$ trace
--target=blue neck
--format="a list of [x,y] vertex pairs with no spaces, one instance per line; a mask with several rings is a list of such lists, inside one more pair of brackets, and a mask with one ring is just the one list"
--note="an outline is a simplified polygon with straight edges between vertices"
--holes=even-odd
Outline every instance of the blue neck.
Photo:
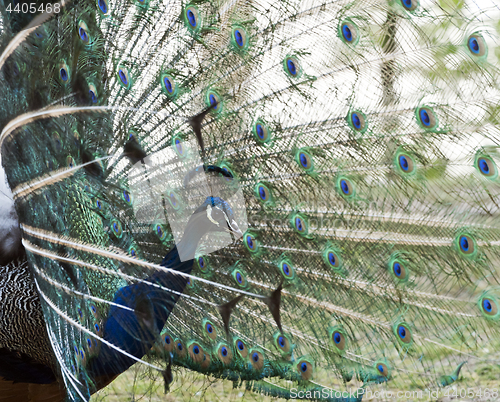
[[[137,358],[141,358],[150,350],[167,320],[171,311],[185,288],[188,278],[171,272],[158,271],[144,280],[151,283],[140,282],[121,288],[116,292],[113,302],[119,305],[127,307],[135,311],[128,310],[112,305],[109,312],[107,320],[104,325],[104,339]],[[89,370],[91,378],[121,374],[137,361],[120,353],[116,350],[102,343],[99,355],[90,361]],[[175,245],[164,258],[161,265],[177,271],[189,274],[193,266],[194,259],[181,262]],[[150,283],[159,284],[171,290],[171,292],[154,287]],[[191,237],[189,244],[194,244],[193,255],[197,245]],[[141,314],[136,314],[140,305]],[[203,234],[197,234],[200,239]]]

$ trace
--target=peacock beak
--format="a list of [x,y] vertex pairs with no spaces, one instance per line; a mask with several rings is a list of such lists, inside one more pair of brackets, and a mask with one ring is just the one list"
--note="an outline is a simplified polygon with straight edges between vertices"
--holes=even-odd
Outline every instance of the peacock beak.
[[239,228],[235,220],[232,220],[231,223],[228,223],[228,232],[232,234],[236,240],[242,237],[243,235],[243,234]]

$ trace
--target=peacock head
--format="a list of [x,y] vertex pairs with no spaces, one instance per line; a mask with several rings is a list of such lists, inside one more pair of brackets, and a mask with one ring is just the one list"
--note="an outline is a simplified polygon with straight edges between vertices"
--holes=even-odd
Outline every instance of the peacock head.
[[190,226],[195,226],[199,233],[216,232],[225,232],[233,235],[237,239],[244,236],[238,226],[232,209],[228,202],[218,197],[210,197],[212,196],[206,198],[205,202],[197,209],[191,217],[188,224]]

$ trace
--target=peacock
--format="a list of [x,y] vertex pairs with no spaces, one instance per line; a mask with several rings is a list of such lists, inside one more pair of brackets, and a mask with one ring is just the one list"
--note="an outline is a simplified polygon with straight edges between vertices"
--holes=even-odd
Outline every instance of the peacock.
[[168,394],[174,384],[188,385],[188,371],[260,397],[351,402],[373,399],[374,392],[399,390],[408,401],[454,394],[472,400],[498,397],[498,386],[490,381],[500,363],[500,75],[499,62],[500,8],[495,2],[464,0],[109,0],[3,0],[0,24],[0,150],[13,210],[4,213],[0,268],[0,401],[85,401],[132,367],[143,367]]

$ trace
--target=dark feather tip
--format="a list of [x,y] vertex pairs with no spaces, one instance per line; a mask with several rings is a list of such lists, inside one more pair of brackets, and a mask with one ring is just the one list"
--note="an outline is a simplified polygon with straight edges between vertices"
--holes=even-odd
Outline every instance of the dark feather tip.
[[232,311],[236,305],[244,296],[245,295],[240,295],[228,302],[222,305],[218,306],[218,308],[222,318],[226,334],[229,335],[229,324],[230,318]]
[[131,138],[124,146],[123,152],[124,156],[128,157],[132,165],[140,161],[142,161],[147,157],[147,153],[143,150],[139,143],[133,138]]
[[[91,175],[96,177],[100,177],[103,175],[103,171],[101,165],[97,162],[84,166],[85,170]],[[84,164],[90,162],[94,160],[94,156],[88,150],[84,150],[82,153],[82,161]]]
[[274,319],[281,333],[283,332],[282,329],[280,315],[281,292],[283,285],[283,281],[274,292],[268,297],[264,298],[265,303],[267,304]]
[[202,136],[201,129],[203,121],[206,116],[210,111],[212,109],[217,106],[216,104],[212,105],[208,108],[207,108],[200,113],[188,119],[188,123],[190,124],[194,131],[198,142],[203,153],[204,151],[204,144]]
[[164,393],[166,394],[169,392],[170,388],[170,384],[173,382],[172,365],[171,359],[169,359],[169,362],[166,369],[162,372],[164,380]]

